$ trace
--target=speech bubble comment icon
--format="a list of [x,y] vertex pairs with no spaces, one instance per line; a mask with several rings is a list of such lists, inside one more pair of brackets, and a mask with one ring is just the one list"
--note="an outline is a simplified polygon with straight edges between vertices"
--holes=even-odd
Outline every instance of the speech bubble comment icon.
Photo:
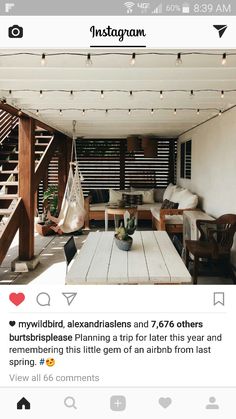
[[51,299],[49,294],[45,292],[42,292],[37,295],[36,300],[37,304],[41,306],[50,306],[50,303]]

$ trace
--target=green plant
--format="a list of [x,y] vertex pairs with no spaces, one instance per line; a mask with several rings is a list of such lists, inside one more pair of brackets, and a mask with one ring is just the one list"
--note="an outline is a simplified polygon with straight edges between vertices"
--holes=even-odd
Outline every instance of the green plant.
[[43,204],[46,212],[49,210],[52,216],[56,216],[57,215],[58,207],[58,189],[56,185],[52,185],[47,188],[43,195]]
[[124,227],[122,222],[121,221],[120,227],[116,229],[116,235],[119,240],[123,240],[125,241],[129,240],[129,235],[132,235],[134,232],[136,228],[136,222],[135,217],[130,217],[132,218],[127,219],[126,227]]

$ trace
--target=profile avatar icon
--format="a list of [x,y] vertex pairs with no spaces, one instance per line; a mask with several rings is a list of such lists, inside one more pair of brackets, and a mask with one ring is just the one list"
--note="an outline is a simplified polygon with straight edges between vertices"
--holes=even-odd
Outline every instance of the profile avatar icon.
[[217,404],[216,403],[216,398],[214,397],[210,397],[209,400],[209,404],[206,405],[206,409],[219,409],[219,405]]

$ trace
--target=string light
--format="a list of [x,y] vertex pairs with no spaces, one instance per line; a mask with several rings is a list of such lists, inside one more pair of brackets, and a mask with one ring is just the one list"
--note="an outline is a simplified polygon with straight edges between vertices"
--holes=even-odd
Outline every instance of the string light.
[[59,113],[61,117],[63,113],[61,108],[59,112]]
[[43,53],[41,57],[41,65],[44,66],[45,66],[46,60],[46,55]]
[[82,116],[85,116],[85,109],[83,109],[82,114]]
[[101,99],[104,99],[104,92],[105,91],[101,90]]
[[43,96],[43,92],[44,91],[40,90],[40,98],[44,97]]
[[131,114],[131,109],[129,109],[128,111],[129,117]]
[[164,95],[163,97],[163,91],[161,89],[160,94],[160,99],[163,99]]
[[197,109],[197,115],[201,114],[200,113],[200,109]]
[[223,100],[224,96],[224,91],[222,89],[221,93],[221,97]]
[[92,64],[91,54],[89,52],[87,55],[86,64],[87,66],[91,66]]
[[155,114],[154,113],[154,109],[151,109],[151,115]]
[[177,109],[174,109],[174,115],[178,114],[177,113]]
[[131,64],[132,66],[135,65],[136,59],[136,54],[134,53],[133,52],[131,60]]
[[70,98],[73,99],[74,95],[74,93],[72,89],[70,92]]
[[192,89],[190,92],[190,97],[193,98],[194,96],[194,91]]
[[227,54],[225,53],[223,53],[222,58],[222,65],[226,65],[227,59]]
[[182,63],[181,53],[179,53],[177,54],[176,65],[181,65]]
[[39,114],[39,110],[37,108],[36,112],[36,116],[40,115]]
[[10,91],[8,93],[10,97],[12,94],[12,90],[8,90]]
[[133,92],[131,90],[129,93],[130,98],[132,99],[133,97]]
[[108,116],[108,109],[106,109],[105,112],[106,116]]
[[222,112],[223,111],[219,110],[219,116],[222,116]]

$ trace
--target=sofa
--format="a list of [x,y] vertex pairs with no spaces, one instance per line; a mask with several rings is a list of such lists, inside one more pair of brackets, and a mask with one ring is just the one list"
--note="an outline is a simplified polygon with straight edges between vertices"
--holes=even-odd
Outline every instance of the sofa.
[[[165,230],[171,233],[182,232],[183,230],[183,211],[196,208],[198,201],[197,195],[192,194],[190,191],[180,188],[175,185],[169,184],[166,189],[161,188],[153,189],[130,188],[129,190],[115,190],[111,189],[107,190],[92,190],[85,199],[85,208],[86,212],[85,223],[85,228],[90,228],[90,220],[104,220],[105,216],[105,206],[109,204],[116,205],[126,196],[133,198],[134,196],[137,197],[137,202],[132,202],[138,206],[138,220],[151,220],[154,228],[158,230]],[[111,214],[108,219],[114,219]],[[142,196],[142,203],[138,201]]]
[[159,204],[159,208],[155,207],[151,207],[153,229],[154,227],[158,230],[164,230],[170,233],[176,234],[177,233],[183,233],[183,212],[186,211],[197,209],[198,201],[198,196],[189,191],[189,190],[170,183],[164,192],[163,197],[163,202]]

